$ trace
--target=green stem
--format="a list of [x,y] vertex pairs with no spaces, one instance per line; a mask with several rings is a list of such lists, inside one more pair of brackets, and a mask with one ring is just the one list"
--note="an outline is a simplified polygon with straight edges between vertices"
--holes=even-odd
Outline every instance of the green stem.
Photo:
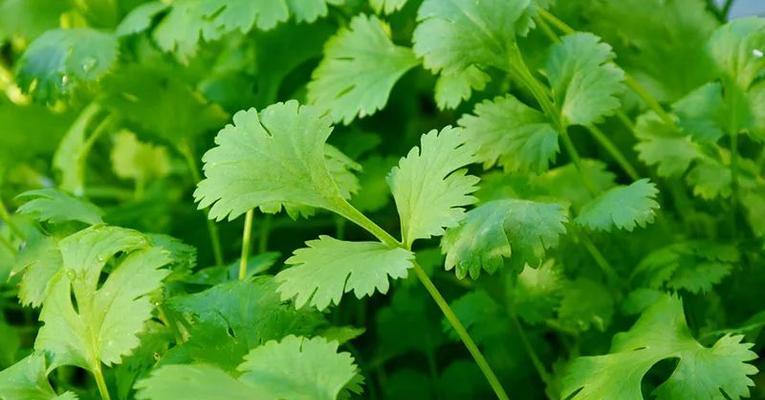
[[508,400],[509,398],[499,380],[475,343],[467,331],[451,308],[422,268],[414,261],[414,271],[418,278],[441,310],[443,314],[468,350],[495,393],[498,399],[503,400]]
[[633,77],[625,71],[624,76],[625,84],[636,94],[642,99],[649,108],[655,112],[664,123],[670,126],[674,126],[676,121],[666,112],[655,97]]
[[[444,298],[419,264],[415,261],[412,265],[416,275],[438,306],[447,320],[457,333],[463,343],[467,348],[497,396],[501,400],[508,400],[509,398],[501,384],[486,360],[469,334],[452,310]],[[391,247],[404,247],[404,245],[344,199],[340,199],[333,211],[368,231],[380,241]]]
[[510,50],[509,63],[510,73],[514,75],[521,84],[530,92],[547,116],[552,122],[554,127],[560,134],[568,154],[579,172],[585,186],[593,194],[597,193],[597,189],[590,179],[583,167],[580,156],[569,135],[566,126],[560,117],[559,111],[550,96],[548,88],[541,83],[532,73],[526,64],[520,51],[517,44],[513,44]]
[[241,254],[238,276],[239,280],[244,280],[247,276],[247,265],[249,253],[251,245],[251,239],[252,225],[254,214],[254,210],[250,208],[247,212],[245,216]]
[[731,173],[731,220],[732,234],[734,238],[737,236],[737,220],[736,222],[738,205],[738,189],[739,185],[738,178],[738,132],[734,129],[731,133],[731,167],[730,165]]
[[720,16],[723,22],[727,21],[729,14],[734,2],[734,0],[726,0],[723,6],[720,10]]
[[614,285],[621,286],[621,282],[619,276],[611,265],[596,246],[594,244],[587,235],[579,231],[571,225],[570,228],[576,234],[601,270],[609,281]]
[[587,127],[593,137],[614,159],[633,181],[641,179],[633,165],[628,161],[626,157],[610,139],[595,125],[591,125]]
[[[653,110],[664,122],[670,125],[674,125],[674,121],[670,115],[666,112],[653,95],[646,89],[633,77],[625,71],[624,78],[626,85],[645,102],[647,106]],[[539,14],[543,19],[565,34],[570,34],[575,32],[575,30],[567,24],[546,10],[540,8]]]
[[[215,263],[219,266],[223,264],[223,255],[218,227],[214,222],[209,219],[208,212],[206,209],[204,212],[208,230],[212,246]],[[192,150],[188,143],[184,143],[178,146],[178,150],[184,158],[195,185],[202,180],[197,163]]]
[[517,330],[522,343],[538,374],[547,387],[551,386],[553,382],[552,378],[547,371],[544,365],[531,344],[530,343],[523,327],[521,323],[514,312],[509,312],[510,316]]
[[27,237],[22,230],[18,227],[12,219],[10,214],[3,201],[0,196],[0,218],[9,228],[12,233],[18,238],[23,240]]
[[567,130],[561,130],[561,135],[564,145],[578,172],[587,190],[594,196],[598,194],[598,189],[590,179],[588,174],[584,169],[580,156],[573,142],[568,134]]
[[111,398],[104,377],[100,362],[95,367],[93,371],[94,376],[98,390],[102,400],[111,400]]
[[343,199],[340,199],[335,210],[334,211],[345,218],[366,230],[381,242],[391,247],[401,247],[401,243],[386,231],[349,203]]
[[272,218],[273,218],[271,214],[266,214],[262,220],[260,226],[258,237],[258,252],[263,253],[267,251],[269,239],[270,234],[272,226]]

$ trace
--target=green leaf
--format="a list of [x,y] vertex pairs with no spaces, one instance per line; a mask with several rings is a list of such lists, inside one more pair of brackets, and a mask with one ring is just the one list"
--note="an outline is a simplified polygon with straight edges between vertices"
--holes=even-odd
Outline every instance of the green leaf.
[[[202,135],[214,129],[219,129],[229,116],[217,105],[207,101],[180,78],[178,69],[153,65],[128,64],[120,67],[115,73],[104,79],[103,85],[105,89],[103,103],[110,111],[128,121],[135,127],[134,131],[158,139],[174,146],[178,146],[188,140]],[[166,118],[170,114],[174,118]]]
[[157,1],[152,1],[140,5],[131,10],[124,18],[116,28],[116,35],[122,37],[144,32],[151,27],[152,21],[155,17],[167,9],[170,5]]
[[370,5],[375,11],[377,13],[391,14],[399,10],[404,7],[408,0],[369,0]]
[[738,399],[749,396],[749,386],[755,385],[748,376],[758,373],[757,368],[747,362],[757,358],[757,354],[749,350],[753,344],[741,343],[743,336],[724,336],[711,347],[704,347],[692,337],[686,323],[681,300],[675,296],[664,295],[660,300],[646,310],[629,331],[617,334],[614,338],[610,353],[606,355],[579,357],[569,365],[562,381],[562,397],[576,400],[614,398],[629,400],[642,400],[641,382],[646,373],[661,360],[677,357],[679,361],[671,376],[656,389],[655,394],[659,399]]
[[762,50],[765,46],[765,20],[757,17],[747,17],[733,20],[715,30],[709,40],[708,47],[711,56],[724,80],[733,83],[741,90],[747,90],[765,68],[765,57],[756,55],[758,50],[762,55]]
[[6,42],[10,39],[19,37],[27,39],[33,39],[48,30],[53,29],[58,27],[60,23],[60,16],[71,6],[66,2],[51,2],[48,0],[5,0],[0,3],[0,41]]
[[550,170],[532,180],[532,184],[548,197],[552,197],[565,206],[571,205],[574,210],[579,210],[593,199],[593,195],[582,182],[581,173],[585,173],[599,192],[605,191],[615,186],[615,175],[607,169],[607,165],[599,160],[583,159],[581,163],[582,172],[572,163],[567,164]]
[[407,277],[408,269],[413,267],[414,254],[402,248],[391,248],[379,242],[351,242],[338,240],[327,236],[320,236],[319,240],[306,241],[307,248],[299,249],[285,262],[291,267],[279,273],[276,278],[280,285],[278,290],[284,300],[294,298],[296,307],[300,308],[308,304],[322,311],[332,303],[338,305],[343,294],[353,291],[357,298],[373,295],[376,290],[384,294],[389,290],[389,277],[394,279]]
[[154,371],[150,377],[139,382],[136,386],[139,391],[136,398],[148,400],[168,400],[177,398],[178,393],[184,393],[185,398],[190,400],[247,399],[279,400],[284,399],[307,400],[336,400],[344,388],[355,380],[358,372],[350,353],[337,353],[338,347],[337,342],[328,342],[322,338],[307,339],[303,337],[289,336],[279,342],[271,341],[252,350],[238,368],[241,374],[237,379],[214,367],[203,365],[174,365],[162,367]]
[[77,400],[77,395],[68,391],[60,395],[55,392],[51,386],[47,378],[48,370],[46,367],[46,358],[43,353],[35,352],[5,370],[0,371],[0,399],[7,400]]
[[133,133],[129,131],[122,131],[115,135],[111,154],[112,168],[117,176],[123,179],[131,179],[137,182],[144,183],[152,179],[159,179],[164,177],[170,173],[170,159],[166,148],[161,146],[157,146],[139,141]]
[[640,116],[637,120],[634,131],[640,142],[635,147],[641,160],[650,166],[656,166],[659,176],[666,177],[674,177],[681,176],[689,167],[693,161],[701,156],[700,150],[690,137],[681,133],[673,126],[667,126],[653,111]]
[[718,197],[726,198],[730,197],[732,190],[732,177],[730,167],[725,165],[718,161],[710,158],[705,158],[694,166],[689,172],[686,177],[686,181],[692,186],[694,195],[710,201]]
[[654,184],[647,179],[641,179],[628,186],[617,186],[602,194],[583,207],[579,215],[575,218],[575,222],[592,230],[610,231],[615,228],[631,231],[637,226],[644,227],[654,220],[655,211],[659,206],[655,199],[658,192]]
[[549,260],[536,268],[526,265],[518,276],[516,283],[509,292],[514,311],[528,323],[535,324],[542,322],[552,317],[562,298],[565,280],[561,268],[556,266],[553,260]]
[[42,222],[49,222],[54,224],[72,221],[77,221],[91,225],[95,225],[103,223],[102,217],[104,213],[99,208],[92,204],[81,199],[77,198],[58,190],[46,188],[46,189],[33,190],[25,192],[17,197],[21,199],[27,199],[27,202],[18,208],[17,212],[28,215]]
[[313,335],[326,323],[319,313],[308,310],[297,310],[290,304],[283,302],[277,292],[278,283],[272,277],[256,277],[249,280],[223,283],[201,292],[172,298],[167,302],[167,309],[182,318],[183,324],[188,329],[189,339],[170,351],[166,358],[168,362],[188,359],[198,363],[204,363],[214,365],[226,371],[233,372],[242,359],[251,349],[271,340],[279,340],[290,334],[301,335]]
[[186,0],[173,3],[170,12],[160,23],[154,32],[154,37],[157,43],[163,50],[176,53],[180,60],[186,62],[196,54],[200,40],[212,41],[220,39],[224,35],[238,31],[245,34],[256,28],[263,31],[267,31],[288,20],[291,14],[297,22],[311,22],[328,13],[327,3],[334,4],[342,3],[342,0],[283,0],[259,1],[240,0]]
[[554,161],[559,148],[557,131],[550,125],[543,113],[524,104],[510,94],[476,105],[473,115],[464,115],[457,123],[464,128],[469,141],[478,145],[477,155],[487,169],[498,163],[504,167],[506,171],[524,171],[541,172],[547,169],[549,164]]
[[418,24],[414,32],[414,52],[423,59],[424,67],[437,73],[455,74],[475,65],[481,67],[494,67],[507,70],[511,48],[515,43],[516,35],[526,33],[530,26],[530,0],[507,1],[501,0],[476,1],[472,0],[425,0],[420,7],[417,16]]
[[[145,322],[150,318],[153,306],[147,295],[161,287],[162,281],[169,271],[159,268],[171,262],[164,250],[149,246],[146,238],[137,232],[115,227],[98,226],[81,231],[62,240],[59,244],[64,266],[52,277],[49,293],[43,302],[40,319],[45,324],[40,328],[35,344],[35,349],[49,352],[53,357],[52,366],[73,365],[93,371],[99,370],[101,362],[107,365],[117,364],[139,344],[137,336],[144,328]],[[99,278],[107,261],[120,252],[125,253],[103,284],[99,286]]]
[[482,91],[490,80],[490,76],[475,66],[471,66],[458,72],[449,74],[445,73],[441,74],[438,79],[435,86],[435,99],[439,109],[454,109],[463,101],[469,99],[473,90]]
[[310,103],[328,109],[334,121],[348,124],[355,118],[370,115],[383,108],[394,85],[403,74],[416,65],[418,61],[413,52],[408,48],[397,46],[391,41],[388,27],[375,16],[360,15],[352,19],[348,27],[341,28],[338,33],[327,41],[324,50],[324,58],[312,75],[312,80],[308,85],[307,97]]
[[205,177],[199,184],[194,194],[200,208],[211,206],[209,214],[210,219],[222,220],[227,217],[232,220],[250,209],[258,207],[265,212],[277,212],[283,207],[311,207],[322,208],[339,212],[351,190],[340,188],[332,175],[326,157],[325,142],[332,130],[329,119],[322,116],[319,109],[309,106],[300,106],[296,100],[272,105],[258,113],[254,108],[234,114],[234,123],[221,130],[216,138],[216,145],[203,156]]
[[63,260],[56,240],[49,236],[37,235],[35,237],[29,238],[27,244],[17,257],[11,275],[23,274],[19,288],[18,296],[23,306],[39,307],[47,295],[52,284],[52,279],[62,267]]
[[468,212],[464,222],[456,228],[448,230],[442,241],[442,250],[446,255],[445,268],[449,270],[454,269],[458,278],[462,279],[469,274],[474,280],[479,277],[482,269],[491,274],[505,264],[504,259],[510,259],[513,255],[512,262],[520,269],[527,263],[537,267],[544,260],[546,249],[557,246],[560,235],[565,233],[564,225],[567,221],[566,211],[560,205],[540,203],[524,200],[507,199],[487,202]]
[[118,44],[115,36],[97,31],[90,28],[77,28],[73,29],[55,29],[46,32],[31,43],[19,61],[17,68],[17,82],[24,91],[32,95],[35,99],[48,102],[70,94],[81,85],[96,82],[108,72],[117,59]]
[[610,325],[614,310],[614,300],[609,289],[598,282],[585,278],[579,278],[573,281],[566,282],[563,288],[561,300],[558,309],[558,319],[561,325],[580,332],[588,331],[593,327],[602,332]]
[[403,242],[409,247],[417,239],[424,239],[444,234],[444,228],[457,226],[464,216],[465,211],[462,207],[475,203],[476,198],[470,195],[476,191],[479,179],[466,173],[465,166],[476,161],[473,147],[469,145],[468,138],[459,128],[445,127],[440,133],[434,129],[421,137],[421,145],[412,149],[389,174],[388,180],[400,217]]
[[74,194],[80,196],[84,195],[86,165],[85,164],[86,156],[90,150],[87,133],[92,124],[96,119],[100,111],[100,107],[95,104],[91,104],[83,109],[77,118],[72,124],[60,142],[53,158],[53,167],[61,173],[60,186],[63,190]]
[[546,65],[546,73],[551,85],[555,102],[560,108],[561,116],[564,124],[585,125],[600,121],[605,116],[611,115],[620,105],[618,96],[624,89],[622,82],[624,78],[624,72],[611,62],[615,57],[610,46],[602,42],[600,38],[590,33],[576,33],[563,37],[561,42],[553,45]]
[[651,288],[666,288],[676,290],[684,289],[692,293],[708,292],[735,268],[741,259],[739,253],[735,246],[706,241],[689,241],[672,244],[651,252],[636,266],[633,276]]

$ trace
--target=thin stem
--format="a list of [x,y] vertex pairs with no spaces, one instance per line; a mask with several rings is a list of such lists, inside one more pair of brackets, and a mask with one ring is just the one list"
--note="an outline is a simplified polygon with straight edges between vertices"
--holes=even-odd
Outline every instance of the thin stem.
[[586,188],[593,196],[598,193],[598,189],[590,179],[588,174],[584,169],[580,156],[573,142],[568,134],[567,130],[561,130],[561,135],[564,145],[578,172]]
[[594,139],[602,146],[606,149],[606,150],[627,174],[632,180],[638,180],[640,177],[636,170],[617,146],[595,125],[591,125],[587,127]]
[[647,106],[656,113],[663,122],[671,126],[675,124],[674,120],[663,108],[655,97],[633,77],[625,71],[624,76],[625,84],[644,101]]
[[574,163],[587,189],[594,194],[597,193],[595,185],[591,182],[582,165],[581,158],[568,133],[566,124],[561,120],[558,109],[555,105],[549,94],[548,88],[541,83],[531,72],[525,62],[517,44],[513,44],[510,51],[509,61],[510,73],[514,75],[529,91],[543,110],[547,117],[551,119],[553,126],[560,134],[567,152]]
[[734,0],[726,0],[723,6],[720,10],[720,16],[722,19],[722,21],[727,21],[728,17],[729,17],[730,11],[734,3]]
[[93,372],[94,376],[98,390],[102,400],[111,400],[111,398],[105,381],[100,362],[95,366]]
[[[624,78],[626,85],[645,102],[647,106],[651,109],[667,124],[674,125],[674,121],[670,115],[666,112],[653,95],[646,89],[633,77],[625,71]],[[565,34],[570,34],[575,32],[576,30],[546,10],[539,8],[539,15],[545,20]]]
[[731,171],[731,220],[732,234],[734,238],[737,236],[737,224],[736,220],[737,216],[738,200],[738,188],[739,184],[738,179],[738,134],[736,130],[732,130],[731,133],[731,163],[730,167]]
[[[467,348],[497,396],[501,400],[508,400],[509,398],[495,374],[473,340],[437,288],[415,260],[412,265],[416,275],[438,306],[447,320],[457,333],[463,343]],[[368,231],[380,241],[391,247],[403,247],[403,244],[349,203],[341,198],[333,211]]]
[[341,199],[343,201],[338,201],[337,209],[332,211],[336,212],[340,215],[366,230],[381,242],[391,247],[401,247],[401,243],[386,231],[346,201]]
[[539,376],[546,386],[551,386],[553,381],[547,370],[531,344],[530,343],[523,327],[521,323],[514,312],[509,312],[510,316],[517,330],[522,343]]
[[538,11],[540,16],[545,20],[557,28],[557,29],[566,34],[570,34],[575,32],[575,30],[564,22],[543,8],[539,8]]
[[586,234],[582,233],[572,226],[569,228],[575,231],[573,232],[576,234],[601,270],[607,278],[613,284],[620,286],[620,279],[615,270],[603,255]]
[[470,353],[476,363],[495,393],[498,399],[503,400],[508,400],[509,398],[499,380],[475,343],[467,331],[451,308],[422,268],[414,261],[414,271],[418,278],[441,310],[448,321]]
[[251,241],[252,225],[254,214],[254,210],[250,208],[247,212],[245,216],[241,254],[238,276],[239,280],[244,280],[247,276],[247,265],[249,253],[251,245]]
[[9,228],[12,233],[16,236],[21,239],[25,239],[27,237],[24,233],[15,223],[12,219],[10,214],[3,201],[0,196],[0,218]]
[[[214,258],[216,265],[223,265],[223,255],[218,227],[214,222],[209,219],[207,210],[204,210],[205,218],[212,246]],[[195,185],[202,180],[197,163],[190,146],[186,142],[178,146],[178,150],[184,158]]]
[[267,251],[269,239],[270,234],[272,226],[272,218],[273,218],[271,214],[266,214],[261,221],[260,226],[258,237],[258,252],[263,253]]

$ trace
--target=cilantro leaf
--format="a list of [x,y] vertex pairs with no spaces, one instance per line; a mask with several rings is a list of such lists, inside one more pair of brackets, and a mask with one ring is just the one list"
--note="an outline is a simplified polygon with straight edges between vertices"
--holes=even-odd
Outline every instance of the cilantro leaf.
[[448,230],[442,241],[442,250],[446,255],[445,268],[449,270],[454,269],[458,278],[462,279],[468,274],[474,279],[478,278],[482,269],[491,274],[504,265],[504,260],[513,257],[513,264],[521,268],[527,263],[537,267],[543,260],[547,249],[556,246],[560,235],[565,233],[566,213],[560,205],[539,203],[525,200],[506,199],[487,202],[468,212],[464,221],[457,227]]
[[740,90],[747,90],[765,67],[765,57],[755,55],[757,51],[761,52],[765,45],[765,19],[754,17],[733,20],[715,30],[709,40],[708,49],[713,60],[726,81],[734,83]]
[[562,38],[561,42],[553,45],[546,65],[546,73],[551,85],[554,98],[560,109],[563,124],[585,125],[599,121],[605,116],[612,114],[621,104],[617,96],[624,90],[623,84],[624,72],[611,62],[615,57],[610,46],[602,42],[600,38],[590,33],[575,33]]
[[387,293],[389,286],[388,278],[403,278],[407,276],[408,269],[413,267],[414,254],[402,248],[391,248],[379,242],[351,242],[338,240],[328,236],[322,236],[317,240],[307,241],[308,248],[297,249],[285,263],[293,266],[276,275],[276,280],[280,283],[279,290],[283,300],[295,298],[295,306],[300,308],[307,304],[322,310],[332,303],[339,304],[342,294],[353,291],[357,298],[372,295],[376,290],[382,293]]
[[49,382],[47,378],[48,370],[46,367],[46,358],[44,354],[39,352],[35,352],[6,369],[0,371],[0,398],[9,400],[13,399],[36,400],[77,400],[78,397],[72,392],[68,391],[60,395],[56,394]]
[[415,53],[422,58],[426,68],[437,73],[455,74],[475,65],[482,67],[493,67],[507,70],[510,51],[509,47],[513,45],[517,34],[525,34],[530,25],[529,11],[531,2],[527,0],[509,2],[502,0],[493,0],[477,2],[472,0],[425,0],[420,7],[417,16],[418,24],[414,32],[413,40]]
[[[163,250],[149,246],[145,237],[134,231],[112,227],[100,226],[86,229],[63,239],[59,244],[63,262],[62,267],[52,279],[50,291],[44,301],[40,317],[44,324],[40,329],[35,344],[35,349],[51,352],[53,359],[52,366],[75,365],[93,371],[100,369],[101,362],[107,365],[118,364],[123,356],[127,355],[140,343],[136,335],[143,330],[144,323],[151,317],[152,305],[148,297],[149,293],[161,287],[162,280],[169,272],[160,268],[169,263],[170,259]],[[99,277],[108,259],[120,252],[128,253],[99,288]]]
[[[214,129],[219,129],[229,117],[218,105],[208,102],[185,82],[175,75],[176,71],[162,66],[129,64],[120,66],[115,73],[103,80],[104,92],[103,104],[113,113],[130,122],[136,132],[147,134],[154,138],[176,146],[186,140],[197,137]],[[166,118],[170,114],[174,118]]]
[[561,300],[563,292],[565,280],[560,267],[556,267],[554,260],[549,260],[535,269],[526,264],[518,277],[516,283],[509,292],[510,299],[515,313],[526,321],[532,324],[539,323],[551,317]]
[[170,298],[166,309],[182,317],[183,325],[188,328],[189,338],[184,343],[170,350],[165,359],[169,362],[188,359],[214,365],[227,371],[233,372],[244,356],[253,348],[271,340],[279,340],[290,334],[303,335],[313,335],[325,322],[319,313],[308,310],[296,310],[294,306],[283,302],[277,292],[278,283],[272,277],[256,277],[250,280],[225,282],[202,292]]
[[237,379],[214,367],[205,365],[177,365],[165,366],[154,371],[150,377],[139,382],[136,386],[139,391],[137,395],[137,399],[165,400],[176,399],[178,393],[184,393],[189,400],[211,400],[223,397],[231,399],[249,399],[278,400],[282,399],[311,400],[336,400],[347,385],[358,380],[357,376],[358,370],[350,353],[337,353],[338,346],[336,342],[328,342],[322,338],[307,339],[303,337],[289,336],[279,342],[271,341],[250,351],[238,368],[241,375]]
[[71,221],[77,221],[91,225],[95,225],[103,223],[102,217],[104,212],[94,205],[81,199],[72,196],[59,190],[47,188],[45,189],[33,190],[25,192],[17,197],[30,200],[18,208],[17,212],[29,215],[41,222],[59,223]]
[[559,324],[574,330],[582,332],[587,331],[593,327],[602,332],[609,326],[614,313],[614,300],[609,288],[600,283],[587,278],[577,278],[576,280],[565,282],[562,290],[560,303],[557,310]]
[[136,34],[144,31],[150,28],[153,19],[168,8],[168,4],[157,1],[153,1],[144,3],[133,9],[125,16],[116,29],[116,35],[121,37]]
[[170,173],[170,159],[166,148],[161,146],[157,146],[139,141],[133,133],[129,131],[122,131],[114,136],[114,143],[111,154],[112,168],[117,176],[124,179],[131,179],[142,183],[152,179],[162,178]]
[[653,305],[647,309],[629,331],[615,335],[610,355],[579,357],[569,365],[562,381],[562,397],[576,399],[601,399],[605,398],[642,399],[641,381],[650,368],[663,359],[672,358],[680,359],[671,376],[657,388],[655,393],[660,399],[681,398],[738,399],[749,395],[748,386],[755,385],[748,376],[757,373],[757,368],[747,362],[756,359],[757,355],[748,349],[753,345],[740,342],[744,336],[724,336],[709,348],[703,346],[691,336],[685,318],[681,300],[673,296],[665,295]]
[[664,287],[676,290],[683,289],[692,293],[707,292],[731,272],[738,263],[740,258],[739,253],[735,246],[706,241],[688,241],[674,244],[661,248],[650,253],[640,262],[633,273],[633,277],[637,278],[651,288],[660,288]]
[[464,115],[457,123],[464,128],[469,141],[478,145],[477,155],[487,169],[497,163],[505,167],[505,171],[526,171],[541,172],[547,169],[549,163],[555,160],[555,155],[559,151],[557,131],[549,123],[543,113],[527,106],[511,95],[507,95],[477,104],[473,115]]
[[411,49],[394,45],[385,25],[377,17],[361,15],[351,19],[349,27],[340,29],[338,33],[327,41],[324,50],[324,58],[313,73],[313,78],[307,87],[308,91],[307,96],[310,103],[328,109],[334,120],[348,124],[355,118],[370,115],[383,108],[396,81],[407,71],[419,63]]
[[369,0],[370,4],[377,14],[378,13],[391,14],[399,10],[404,7],[408,0]]
[[455,73],[444,73],[439,76],[435,86],[435,99],[437,104],[440,109],[451,109],[455,108],[463,101],[469,99],[473,90],[483,90],[491,77],[473,64],[465,69]]
[[[254,109],[239,112],[234,115],[234,123],[221,130],[216,138],[216,145],[203,156],[205,177],[199,184],[194,194],[200,208],[211,206],[209,215],[211,219],[221,220],[227,217],[231,220],[251,209],[258,207],[265,212],[277,212],[283,207],[312,207],[338,210],[340,204],[350,196],[350,190],[341,188],[331,174],[326,159],[325,142],[332,129],[329,119],[322,116],[319,109],[309,106],[300,106],[297,101],[273,104],[260,112]],[[267,175],[252,171],[270,171]]]
[[90,28],[77,28],[73,29],[55,29],[46,32],[31,43],[19,61],[17,69],[17,82],[22,89],[38,100],[49,102],[72,93],[79,86],[97,81],[111,69],[117,58],[118,46],[116,37]]
[[658,176],[667,177],[674,177],[682,175],[689,167],[694,160],[700,157],[700,151],[697,144],[692,141],[688,135],[684,135],[673,126],[669,126],[665,123],[654,113],[650,112],[639,117],[635,129],[635,134],[641,140],[635,147],[639,154],[639,158],[649,166],[657,166]]
[[477,199],[470,195],[477,190],[478,178],[467,174],[463,167],[476,161],[473,147],[469,145],[468,138],[459,128],[446,127],[440,131],[432,130],[421,137],[421,145],[412,149],[388,175],[388,182],[394,197],[401,221],[402,240],[408,248],[417,239],[423,239],[442,235],[445,228],[453,227],[459,224],[464,215],[463,206],[473,204]]
[[16,258],[11,276],[22,274],[18,296],[24,306],[39,307],[47,295],[52,284],[52,279],[62,267],[63,260],[55,239],[51,237],[40,235],[36,235],[28,239],[28,243]]
[[592,230],[610,231],[615,228],[631,231],[638,225],[642,227],[654,221],[655,210],[660,207],[655,198],[658,192],[654,184],[647,179],[641,179],[628,186],[617,186],[605,192],[583,207],[575,222]]

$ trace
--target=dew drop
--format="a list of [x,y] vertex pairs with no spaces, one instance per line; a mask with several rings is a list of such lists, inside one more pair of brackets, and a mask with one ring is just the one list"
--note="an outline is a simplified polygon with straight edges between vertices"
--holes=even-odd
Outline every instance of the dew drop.
[[762,58],[765,54],[763,51],[764,50],[757,49],[753,49],[752,54],[753,52],[754,57],[758,58]]
[[88,57],[82,61],[81,66],[83,72],[88,72],[92,70],[96,67],[97,63],[97,59],[90,57]]

